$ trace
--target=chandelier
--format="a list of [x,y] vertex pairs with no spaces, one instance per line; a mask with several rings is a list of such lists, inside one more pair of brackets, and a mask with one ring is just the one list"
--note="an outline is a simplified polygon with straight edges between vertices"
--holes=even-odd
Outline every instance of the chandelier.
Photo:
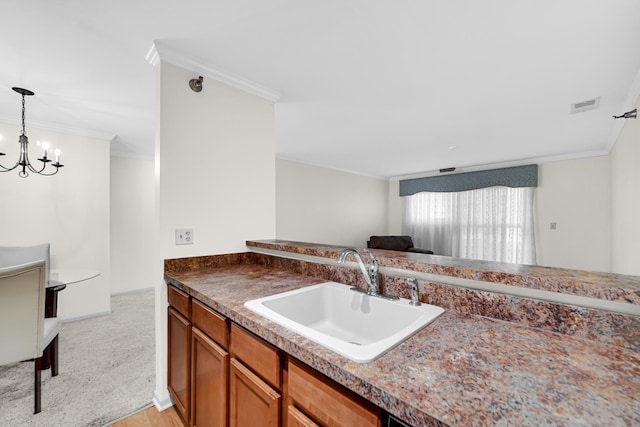
[[[22,95],[22,130],[19,137],[20,151],[18,161],[11,167],[6,167],[0,164],[0,172],[8,172],[18,168],[18,175],[23,178],[27,177],[30,172],[37,174],[48,176],[55,175],[62,166],[64,165],[60,163],[60,150],[54,150],[55,159],[55,163],[52,163],[52,160],[48,158],[49,145],[45,143],[41,145],[43,149],[43,154],[41,158],[37,159],[42,163],[42,167],[38,169],[31,164],[28,154],[28,138],[25,129],[25,96],[31,96],[35,93],[24,88],[12,87],[14,91]],[[45,171],[45,170],[50,162],[52,166]],[[0,156],[4,156],[5,153],[0,152]],[[51,169],[55,166],[55,170]]]

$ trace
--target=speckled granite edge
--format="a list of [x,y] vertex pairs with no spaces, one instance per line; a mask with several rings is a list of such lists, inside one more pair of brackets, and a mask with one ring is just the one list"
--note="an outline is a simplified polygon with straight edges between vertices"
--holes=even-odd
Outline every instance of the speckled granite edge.
[[[546,267],[482,261],[396,251],[372,249],[373,253],[381,266],[397,268],[447,276],[456,277],[522,287],[622,302],[640,305],[640,276],[635,276]],[[246,241],[248,247],[263,248],[301,254],[331,258],[335,259],[344,247],[310,243],[279,240]]]
[[259,256],[256,254],[248,252],[236,253],[179,258],[169,259],[164,259],[164,270],[165,274],[170,273],[177,273],[187,271],[203,270],[222,267],[232,265],[251,263],[255,263]]
[[[451,286],[419,280],[420,297],[421,301],[463,313],[479,315],[570,336],[583,338],[640,352],[640,317],[606,312],[592,309],[535,300]],[[165,260],[165,268],[167,272],[178,272],[204,270],[242,264],[257,264],[295,273],[314,278],[357,286],[365,286],[360,273],[352,270],[339,268],[335,266],[254,253],[229,254]],[[402,279],[381,274],[380,279],[385,293],[409,299],[409,289]]]

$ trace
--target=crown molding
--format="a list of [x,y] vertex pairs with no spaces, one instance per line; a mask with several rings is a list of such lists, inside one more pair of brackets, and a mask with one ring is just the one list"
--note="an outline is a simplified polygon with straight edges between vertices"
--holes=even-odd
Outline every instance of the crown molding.
[[110,152],[110,156],[113,157],[123,158],[137,160],[154,161],[156,155],[152,154],[144,154],[129,152],[124,151],[111,148]]
[[323,169],[332,170],[337,172],[360,176],[367,178],[379,180],[384,181],[388,181],[389,177],[345,169],[319,163],[314,163],[287,156],[281,153],[276,153],[276,159],[289,162]]
[[[639,69],[633,81],[630,89],[623,105],[624,109],[620,113],[632,110],[637,104],[640,97],[640,69]],[[614,126],[606,146],[608,152],[611,152],[625,125],[626,119],[619,120],[614,120]]]
[[145,57],[146,60],[154,67],[158,65],[160,61],[160,59],[158,51],[156,47],[156,42],[152,43],[151,47]]
[[[481,164],[456,166],[456,170],[453,174],[480,171],[490,169],[504,168],[508,167],[521,166],[529,164],[541,164],[559,161],[577,160],[585,158],[599,157],[609,155],[609,151],[605,149],[597,150],[549,156],[533,157],[509,161]],[[400,180],[429,177],[443,175],[438,170],[421,172],[412,174],[400,175],[389,177],[389,180]]]
[[[44,122],[29,120],[29,128],[36,128],[42,130],[71,134],[97,139],[104,140],[109,142],[116,138],[116,134],[100,131],[88,129],[70,127]],[[0,122],[7,124],[21,126],[21,121],[14,117],[0,115]]]
[[281,99],[281,94],[266,87],[245,79],[228,74],[213,68],[194,60],[156,40],[152,45],[146,56],[146,60],[153,66],[157,66],[161,60],[168,62],[186,69],[192,70],[200,74],[252,94],[268,100],[274,103]]

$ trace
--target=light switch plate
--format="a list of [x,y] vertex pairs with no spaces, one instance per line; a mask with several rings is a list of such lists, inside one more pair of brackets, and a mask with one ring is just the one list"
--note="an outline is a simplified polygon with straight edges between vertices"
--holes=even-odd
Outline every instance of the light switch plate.
[[175,245],[186,245],[193,244],[193,229],[189,228],[182,228],[178,229],[175,229]]

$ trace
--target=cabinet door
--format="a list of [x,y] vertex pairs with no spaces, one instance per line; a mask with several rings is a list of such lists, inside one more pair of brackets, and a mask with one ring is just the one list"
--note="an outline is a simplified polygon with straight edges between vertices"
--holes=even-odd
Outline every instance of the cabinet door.
[[185,422],[189,424],[190,418],[190,386],[191,334],[191,323],[177,311],[172,307],[168,307],[168,388],[177,410]]
[[281,399],[280,394],[274,390],[266,383],[235,359],[231,359],[230,364],[230,382],[229,386],[230,390],[230,427],[240,427],[271,426],[275,427],[280,425],[280,403]]
[[191,393],[191,425],[199,427],[219,426],[224,427],[227,423],[227,393],[229,354],[197,328],[192,327],[192,362]]
[[292,405],[289,405],[287,409],[287,427],[320,427],[315,423],[300,411]]

